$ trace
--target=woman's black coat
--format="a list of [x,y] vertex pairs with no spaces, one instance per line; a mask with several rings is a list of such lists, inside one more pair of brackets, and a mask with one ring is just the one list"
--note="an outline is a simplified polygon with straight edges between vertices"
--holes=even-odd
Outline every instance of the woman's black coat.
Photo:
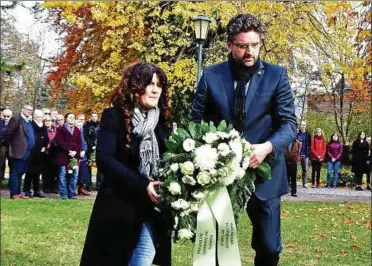
[[364,172],[365,170],[367,157],[368,155],[369,146],[367,141],[363,141],[363,143],[358,139],[353,142],[352,149],[353,162],[352,167],[352,172],[356,173],[357,172]]
[[44,125],[40,127],[33,121],[32,120],[32,125],[34,130],[35,140],[35,144],[33,148],[28,166],[28,170],[27,171],[28,173],[41,174],[43,170],[45,165],[45,161],[46,151],[45,152],[41,152],[42,148],[46,148],[48,144],[49,140],[48,138],[47,129]]
[[[157,221],[153,206],[147,195],[147,187],[150,182],[138,173],[139,157],[139,141],[132,136],[131,153],[125,149],[126,137],[126,129],[124,121],[124,117],[119,109],[113,107],[104,110],[98,135],[96,162],[98,169],[104,176],[104,180],[94,203],[80,265],[87,266],[121,266],[128,265],[132,252],[138,241],[143,221]],[[171,265],[171,239],[158,230],[156,223],[154,223],[153,229],[155,240],[156,256],[153,264],[164,265]],[[164,139],[168,137],[168,130],[159,122],[155,130],[161,155],[164,151],[165,147]]]

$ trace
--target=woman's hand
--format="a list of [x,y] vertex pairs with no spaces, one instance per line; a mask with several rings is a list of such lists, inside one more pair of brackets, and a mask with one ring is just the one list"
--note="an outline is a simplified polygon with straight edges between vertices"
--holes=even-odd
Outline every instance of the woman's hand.
[[150,199],[153,203],[158,204],[159,202],[159,196],[156,192],[155,190],[155,186],[158,186],[162,183],[159,181],[153,181],[151,182],[150,182],[147,188],[147,194]]

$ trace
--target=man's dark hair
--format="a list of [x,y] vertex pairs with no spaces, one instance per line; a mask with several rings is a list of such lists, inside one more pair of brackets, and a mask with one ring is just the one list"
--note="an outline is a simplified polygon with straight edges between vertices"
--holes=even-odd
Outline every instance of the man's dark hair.
[[253,31],[257,32],[260,36],[261,41],[262,40],[266,31],[266,29],[265,25],[260,22],[260,20],[254,16],[250,14],[239,14],[230,20],[227,26],[227,40],[231,42],[233,42],[235,38],[239,33]]

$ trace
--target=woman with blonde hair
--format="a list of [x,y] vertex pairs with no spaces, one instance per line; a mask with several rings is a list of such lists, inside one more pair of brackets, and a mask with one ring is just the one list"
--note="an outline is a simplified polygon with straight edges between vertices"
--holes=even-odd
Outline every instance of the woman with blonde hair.
[[312,165],[312,187],[315,188],[315,187],[319,188],[320,184],[320,175],[321,171],[322,163],[324,160],[326,152],[327,145],[324,134],[323,130],[321,128],[317,128],[313,133],[313,137],[311,141],[311,155],[310,157]]

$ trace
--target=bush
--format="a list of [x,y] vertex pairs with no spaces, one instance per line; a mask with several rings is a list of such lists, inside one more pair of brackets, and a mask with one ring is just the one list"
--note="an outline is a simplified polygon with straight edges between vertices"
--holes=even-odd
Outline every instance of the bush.
[[353,173],[349,171],[340,171],[338,175],[338,185],[342,187],[348,186],[354,186],[355,184],[355,178],[354,173]]

